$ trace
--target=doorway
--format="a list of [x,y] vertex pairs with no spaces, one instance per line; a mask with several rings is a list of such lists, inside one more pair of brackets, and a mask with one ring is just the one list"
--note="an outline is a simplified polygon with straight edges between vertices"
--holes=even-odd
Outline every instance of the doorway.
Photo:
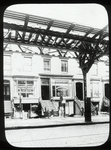
[[49,100],[50,96],[49,91],[49,79],[41,79],[41,94],[42,100]]
[[49,86],[45,85],[43,85],[41,86],[41,90],[42,94],[41,92],[42,98],[44,100],[49,100]]
[[109,100],[109,84],[107,82],[105,85],[105,98],[106,96]]
[[10,81],[8,80],[4,80],[4,100],[10,100]]
[[30,110],[30,104],[23,104],[23,109],[26,113],[27,112]]
[[77,99],[83,100],[83,84],[81,82],[77,82],[76,85],[76,96],[79,98]]

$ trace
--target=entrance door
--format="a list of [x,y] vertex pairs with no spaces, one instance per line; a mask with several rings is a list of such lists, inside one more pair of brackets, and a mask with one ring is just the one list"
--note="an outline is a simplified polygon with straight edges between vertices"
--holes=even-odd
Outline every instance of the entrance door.
[[105,85],[105,95],[109,100],[109,84],[107,82]]
[[41,79],[41,95],[43,100],[49,100],[50,96],[49,95],[49,79]]
[[77,99],[83,100],[83,84],[79,82],[77,82],[76,85],[76,96],[79,98]]
[[4,100],[10,100],[10,81],[6,80],[4,80]]
[[49,86],[43,85],[41,87],[42,94],[41,92],[42,95],[42,99],[45,100],[49,100]]

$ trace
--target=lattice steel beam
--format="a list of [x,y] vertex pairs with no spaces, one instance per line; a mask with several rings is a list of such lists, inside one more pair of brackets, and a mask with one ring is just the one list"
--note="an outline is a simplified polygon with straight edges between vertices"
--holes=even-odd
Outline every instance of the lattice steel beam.
[[[92,43],[96,43],[99,41],[93,37],[94,38],[87,37],[83,38],[85,37],[78,35],[80,36],[69,34],[67,34],[62,32],[52,31],[50,30],[48,31],[44,29],[36,28],[28,27],[24,28],[23,26],[14,24],[4,23],[4,28],[8,29],[11,28],[12,30],[16,30],[24,32],[27,32],[39,34],[51,36],[54,36],[58,38],[60,37],[61,38],[65,38],[70,39],[83,41]],[[101,43],[103,44],[106,40],[103,40]]]

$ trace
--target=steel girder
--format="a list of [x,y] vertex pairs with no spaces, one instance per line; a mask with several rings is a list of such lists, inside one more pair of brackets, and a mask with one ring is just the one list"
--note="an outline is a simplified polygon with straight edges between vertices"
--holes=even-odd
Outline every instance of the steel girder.
[[[108,35],[107,26],[102,29],[97,29],[72,23],[56,20],[42,17],[36,16],[10,11],[5,11],[4,15],[4,43],[14,43],[18,44],[31,46],[44,47],[52,49],[56,49],[59,55],[62,55],[63,50],[65,50],[64,55],[65,57],[67,54],[67,52],[71,51],[75,53],[76,52],[84,54],[90,54],[94,53],[95,50],[97,55],[100,51],[105,54],[109,52],[107,46],[109,42],[107,38],[108,38]],[[9,22],[5,21],[8,19],[13,20]],[[34,27],[29,24],[33,23]],[[18,24],[17,21],[21,23]]]

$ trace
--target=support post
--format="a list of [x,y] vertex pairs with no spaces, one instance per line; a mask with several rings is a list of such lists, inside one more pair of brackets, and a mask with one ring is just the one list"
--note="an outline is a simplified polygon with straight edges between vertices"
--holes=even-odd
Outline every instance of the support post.
[[87,82],[86,77],[87,74],[85,73],[83,73],[84,87],[84,101],[85,115],[85,122],[91,122],[91,106],[90,97],[87,97],[87,85],[86,80]]

